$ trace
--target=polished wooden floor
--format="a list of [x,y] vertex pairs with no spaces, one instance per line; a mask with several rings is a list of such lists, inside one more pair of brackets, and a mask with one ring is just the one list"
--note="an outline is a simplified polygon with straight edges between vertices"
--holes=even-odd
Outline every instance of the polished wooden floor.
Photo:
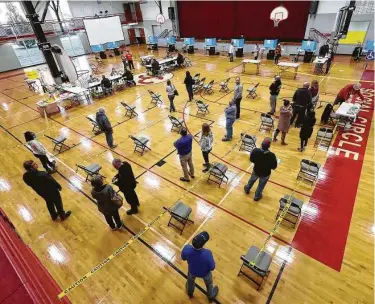
[[[213,251],[217,266],[214,272],[214,281],[220,288],[218,302],[226,303],[373,303],[374,229],[373,211],[374,191],[374,133],[372,128],[370,135],[358,190],[342,267],[339,273],[295,249],[289,254],[291,242],[297,230],[281,225],[265,250],[273,255],[270,274],[259,291],[243,276],[237,276],[241,263],[240,257],[252,244],[261,247],[275,222],[279,197],[297,190],[295,196],[308,202],[314,187],[296,181],[300,159],[308,158],[324,164],[327,153],[312,147],[318,125],[306,151],[302,154],[298,152],[299,134],[297,129],[292,129],[287,137],[288,147],[273,143],[271,149],[281,161],[264,191],[264,197],[258,204],[242,192],[251,170],[248,154],[238,151],[241,132],[246,132],[257,135],[259,140],[271,134],[259,132],[259,114],[269,110],[269,98],[268,87],[277,70],[272,63],[264,60],[260,76],[255,76],[251,66],[247,66],[246,74],[241,74],[241,60],[237,59],[232,63],[225,57],[209,57],[202,54],[189,55],[194,65],[189,70],[217,83],[231,76],[229,93],[220,93],[218,83],[214,87],[214,94],[195,97],[205,99],[209,106],[210,114],[197,118],[195,104],[186,104],[187,94],[183,84],[185,69],[174,72],[172,80],[180,94],[175,101],[178,118],[184,118],[190,132],[197,135],[203,122],[212,123],[215,139],[212,160],[224,159],[232,164],[229,168],[229,183],[221,187],[207,182],[207,176],[201,172],[203,161],[198,144],[194,142],[193,155],[197,178],[189,184],[180,182],[181,171],[178,158],[173,145],[179,134],[170,131],[168,104],[164,83],[129,88],[112,96],[75,108],[46,120],[40,117],[35,104],[42,96],[29,91],[23,80],[22,70],[0,75],[0,133],[0,196],[1,206],[14,224],[23,240],[28,244],[63,290],[98,264],[160,214],[165,206],[172,206],[179,198],[193,208],[192,219],[194,223],[187,226],[182,235],[167,225],[169,217],[165,214],[142,236],[108,264],[67,295],[73,303],[207,303],[207,297],[197,289],[192,300],[186,295],[184,274],[188,266],[180,258],[181,249],[198,231],[207,230],[212,237],[206,246]],[[129,160],[139,181],[137,192],[141,202],[140,213],[135,216],[126,216],[124,207],[120,214],[128,229],[120,232],[112,232],[90,198],[90,186],[82,179],[82,172],[75,173],[76,164],[99,163],[103,168],[101,172],[110,181],[115,172],[111,165],[113,157]],[[51,221],[43,200],[22,183],[22,161],[34,158],[23,145],[23,132],[32,130],[52,153],[52,143],[43,135],[65,134],[73,148],[56,156],[59,173],[54,175],[63,188],[62,194],[65,208],[72,210],[72,216],[63,223]],[[312,76],[312,64],[302,64],[296,80],[288,72],[282,77],[283,85],[279,99],[293,96],[294,91],[305,81],[316,79],[320,82],[322,100],[332,102],[340,87],[360,79],[363,72],[363,63],[353,64],[348,57],[337,56],[329,76]],[[224,106],[231,100],[235,76],[240,76],[245,89],[260,82],[258,99],[243,99],[241,119],[235,123],[233,141],[224,143],[221,139],[225,133]],[[114,137],[118,147],[111,151],[106,145],[104,135],[94,135],[85,117],[96,112],[99,107],[104,107],[114,127]],[[130,134],[149,137],[151,150],[142,156],[134,153]],[[151,106],[147,88],[163,94],[164,106],[158,107]],[[125,118],[121,101],[136,105],[139,117],[131,119]],[[104,72],[122,65],[119,58],[110,58],[99,68]],[[136,58],[146,52],[144,48],[132,47],[138,72],[144,72]],[[155,164],[162,159],[167,163],[160,167]],[[161,50],[155,55],[164,56],[166,50]],[[317,118],[322,114],[323,107],[318,110]],[[93,60],[81,56],[82,61]],[[196,282],[203,287],[203,281]]]

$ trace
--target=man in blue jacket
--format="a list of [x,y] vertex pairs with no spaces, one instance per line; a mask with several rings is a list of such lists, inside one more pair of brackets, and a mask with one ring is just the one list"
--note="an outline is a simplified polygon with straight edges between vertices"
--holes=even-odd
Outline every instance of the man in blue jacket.
[[186,286],[188,295],[189,295],[190,299],[193,295],[195,287],[195,281],[196,277],[201,278],[204,280],[207,290],[207,295],[210,302],[212,302],[217,296],[219,291],[218,287],[213,285],[212,272],[215,268],[215,262],[211,251],[202,247],[206,244],[205,243],[209,240],[209,234],[206,232],[201,232],[193,238],[192,245],[186,245],[183,249],[181,254],[182,260],[186,260],[188,263],[188,277]]
[[[194,168],[192,160],[192,143],[193,139],[192,135],[188,134],[186,129],[182,129],[180,132],[181,137],[174,144],[175,148],[177,148],[177,150],[180,160],[181,165],[183,170],[184,175],[185,176],[180,178],[180,180],[186,182],[190,182],[190,177],[194,179],[195,178],[194,173]],[[190,172],[188,169],[189,166]]]
[[113,130],[110,122],[108,118],[105,113],[105,110],[102,108],[100,108],[96,114],[96,121],[101,131],[105,133],[107,143],[110,148],[114,148],[118,146],[113,143]]

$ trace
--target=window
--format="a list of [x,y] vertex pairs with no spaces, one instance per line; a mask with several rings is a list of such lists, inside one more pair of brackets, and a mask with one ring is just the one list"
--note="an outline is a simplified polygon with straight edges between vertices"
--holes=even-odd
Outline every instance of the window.
[[61,36],[60,39],[63,47],[71,57],[85,54],[83,46],[79,36],[77,35],[69,35],[67,36]]
[[25,40],[16,40],[18,41],[12,43],[12,46],[15,53],[22,67],[26,67],[39,64],[45,63],[45,59],[43,53],[38,48],[36,39],[29,39]]

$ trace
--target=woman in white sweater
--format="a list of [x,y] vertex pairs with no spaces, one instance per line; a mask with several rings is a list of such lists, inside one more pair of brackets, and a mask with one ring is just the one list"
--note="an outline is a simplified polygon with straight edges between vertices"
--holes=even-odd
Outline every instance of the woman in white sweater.
[[47,152],[43,145],[38,141],[36,139],[36,135],[32,132],[28,131],[24,133],[26,144],[26,145],[41,162],[44,168],[48,173],[52,173],[55,172],[56,168],[55,161],[51,162],[48,158],[47,156]]
[[210,168],[209,157],[209,153],[210,153],[212,149],[213,139],[213,134],[211,131],[210,126],[206,123],[205,122],[202,126],[202,132],[201,137],[199,141],[199,144],[201,148],[203,157],[205,162],[203,165],[205,168],[202,172],[207,172]]
[[176,90],[174,86],[171,82],[172,81],[168,80],[167,83],[166,91],[168,95],[168,98],[170,102],[170,112],[176,112],[176,110],[174,104],[174,99],[176,94]]

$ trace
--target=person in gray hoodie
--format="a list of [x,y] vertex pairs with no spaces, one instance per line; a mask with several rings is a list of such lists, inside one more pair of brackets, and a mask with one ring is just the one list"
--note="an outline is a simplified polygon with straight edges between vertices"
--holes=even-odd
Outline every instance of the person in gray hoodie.
[[123,228],[123,223],[120,218],[119,211],[119,207],[110,200],[115,192],[112,186],[103,183],[103,177],[99,175],[95,175],[91,180],[91,184],[93,188],[91,192],[92,196],[97,202],[98,209],[104,216],[108,224],[113,231],[119,229]]
[[114,147],[118,146],[113,143],[113,130],[107,116],[106,117],[105,110],[102,108],[100,108],[96,114],[96,121],[101,131],[105,133],[107,143],[110,148],[116,148]]
[[224,141],[229,141],[232,139],[233,131],[233,125],[236,119],[236,112],[237,112],[235,100],[231,100],[228,105],[225,109],[224,112],[225,112],[226,124],[226,136],[221,140]]

